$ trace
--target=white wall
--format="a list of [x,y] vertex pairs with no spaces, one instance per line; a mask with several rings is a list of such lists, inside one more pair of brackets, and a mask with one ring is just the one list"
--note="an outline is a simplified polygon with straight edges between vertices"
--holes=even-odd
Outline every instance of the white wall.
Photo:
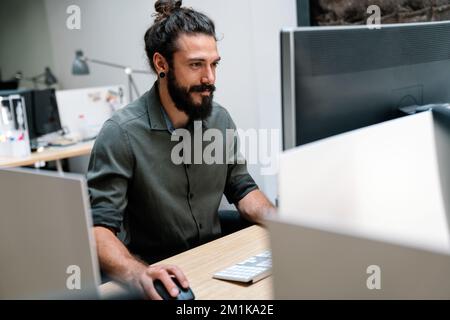
[[[89,64],[91,74],[87,76],[75,76],[70,73],[76,50],[81,49],[87,57],[131,66],[132,68],[148,70],[144,49],[143,35],[146,29],[151,23],[151,9],[148,0],[45,0],[55,61],[55,71],[59,76],[62,88],[69,89],[116,84],[126,84],[126,75],[120,70],[94,64]],[[70,15],[65,12],[70,5],[78,5],[81,10],[81,30],[71,30],[67,28],[66,21]],[[135,79],[142,93],[151,87],[154,77],[145,75],[136,75]]]
[[[216,101],[228,109],[236,123],[242,129],[258,128],[281,129],[281,97],[279,35],[280,27],[296,25],[296,0],[265,1],[261,0],[184,0],[183,4],[205,13],[214,20],[219,41],[218,46],[222,60],[218,70]],[[145,56],[143,37],[146,30],[154,20],[152,16],[154,1],[142,0],[45,0],[51,35],[55,64],[55,70],[64,89],[125,83],[125,78],[121,71],[100,66],[90,65],[92,75],[85,77],[74,77],[70,72],[75,50],[82,49],[90,57],[123,64],[127,64],[135,68],[149,69]],[[261,176],[259,166],[250,166],[250,172],[261,187],[273,201],[277,193],[276,176]],[[70,31],[66,27],[66,8],[73,3],[81,7],[81,30]],[[150,88],[155,78],[151,76],[136,75],[136,81],[142,93]]]
[[[254,76],[257,82],[255,94],[259,120],[259,128],[280,130],[279,150],[281,153],[282,145],[281,85],[281,65],[280,45],[279,40],[281,27],[297,26],[297,15],[296,0],[270,1],[250,0],[253,15],[252,24],[253,48],[255,63]],[[264,190],[273,201],[278,191],[276,174],[268,176],[263,176],[263,182]]]
[[[47,21],[44,0],[1,0],[0,5],[0,67],[2,71],[4,79],[8,79],[14,76],[16,72],[21,71],[24,77],[30,78],[37,75],[42,74],[47,66],[53,69],[53,64],[52,49],[50,45],[49,27]],[[21,86],[31,87],[34,85],[30,82],[22,81]]]

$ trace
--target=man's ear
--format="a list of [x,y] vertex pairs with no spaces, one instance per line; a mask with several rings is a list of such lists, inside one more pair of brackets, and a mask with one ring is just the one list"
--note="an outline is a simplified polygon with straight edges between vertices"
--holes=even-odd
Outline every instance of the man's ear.
[[164,57],[164,56],[157,52],[153,55],[153,63],[155,67],[157,74],[158,74],[161,72],[167,72],[168,70],[168,65],[167,61]]

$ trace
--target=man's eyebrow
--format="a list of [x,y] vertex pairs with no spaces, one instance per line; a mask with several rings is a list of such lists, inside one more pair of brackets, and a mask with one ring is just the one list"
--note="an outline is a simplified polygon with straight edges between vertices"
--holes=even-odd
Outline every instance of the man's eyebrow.
[[[206,59],[204,58],[194,58],[196,57],[188,59],[188,62],[206,62]],[[221,60],[221,57],[218,57],[218,58],[213,61],[216,62],[217,62]]]

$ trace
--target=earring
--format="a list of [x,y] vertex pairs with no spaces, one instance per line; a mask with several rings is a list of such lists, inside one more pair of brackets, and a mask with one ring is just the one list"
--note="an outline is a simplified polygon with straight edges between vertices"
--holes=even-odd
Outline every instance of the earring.
[[161,77],[159,78],[165,78],[166,75],[165,72],[160,72],[159,76]]

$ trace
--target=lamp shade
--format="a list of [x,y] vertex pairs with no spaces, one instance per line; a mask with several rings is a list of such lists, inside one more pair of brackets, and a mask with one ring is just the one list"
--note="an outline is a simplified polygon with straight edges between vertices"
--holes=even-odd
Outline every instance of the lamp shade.
[[50,86],[55,84],[59,81],[57,79],[51,71],[49,67],[47,67],[46,66],[44,75],[45,75],[44,81],[47,86]]
[[75,75],[87,75],[90,73],[88,65],[82,51],[78,50],[77,52],[76,50],[76,56],[72,66],[72,74]]

